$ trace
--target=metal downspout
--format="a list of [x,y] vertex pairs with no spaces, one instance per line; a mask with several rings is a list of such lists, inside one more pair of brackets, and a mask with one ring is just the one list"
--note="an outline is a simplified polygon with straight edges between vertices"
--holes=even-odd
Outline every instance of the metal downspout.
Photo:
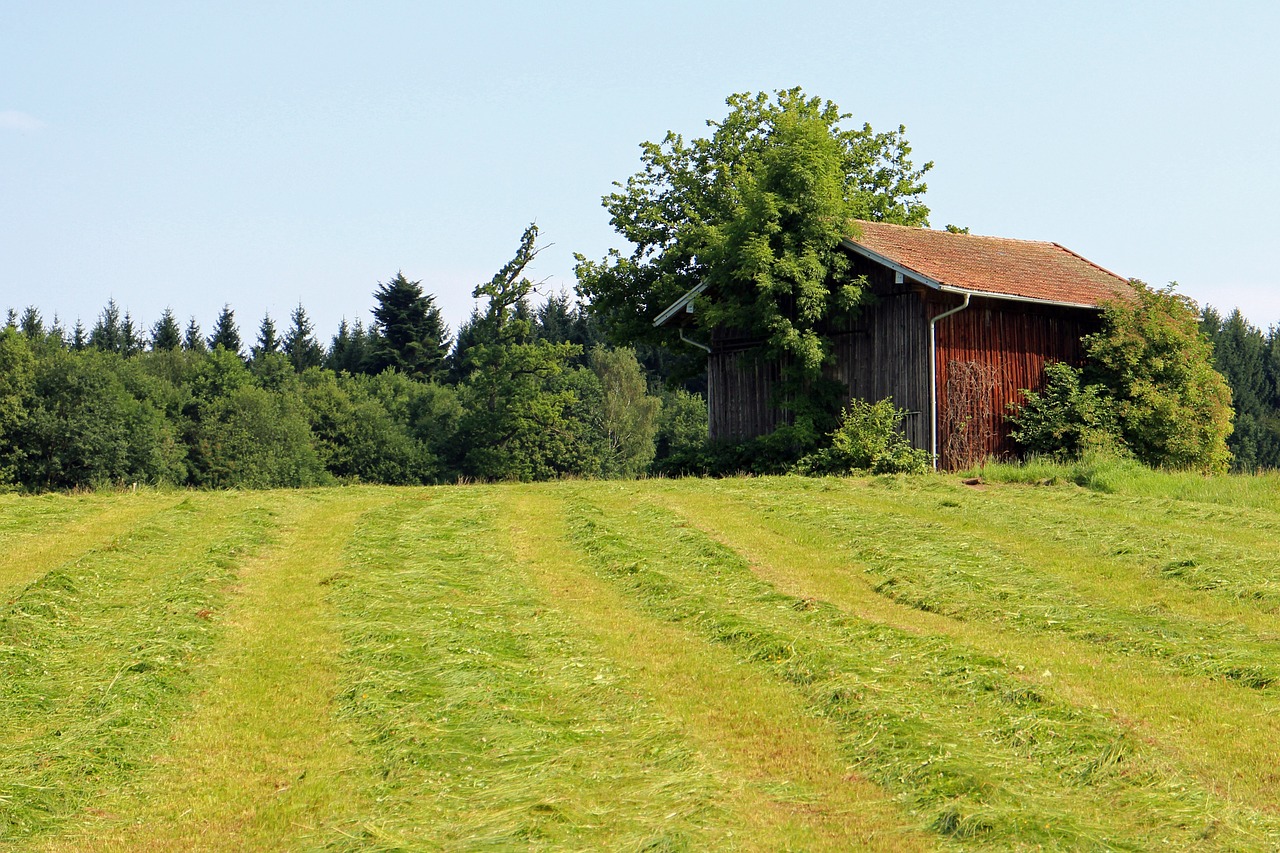
[[686,337],[682,328],[678,328],[679,340],[694,346],[710,354],[712,350],[709,346],[693,340]]
[[936,327],[938,322],[969,307],[972,292],[964,291],[962,304],[930,319],[930,356],[929,360],[931,405],[931,452],[934,471],[938,469],[939,462],[938,445],[938,403],[936,347]]

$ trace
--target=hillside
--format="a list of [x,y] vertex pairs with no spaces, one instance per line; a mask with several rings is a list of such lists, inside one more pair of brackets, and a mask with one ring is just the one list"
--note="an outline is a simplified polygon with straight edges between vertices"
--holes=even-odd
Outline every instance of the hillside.
[[1093,490],[1063,483],[1061,469],[1017,474],[1058,483],[962,485],[955,477],[862,480],[775,478],[253,492],[157,492],[0,498],[0,849],[796,849],[1006,847],[1041,849],[1274,849],[1280,846],[1278,562],[1280,479],[1084,473]]

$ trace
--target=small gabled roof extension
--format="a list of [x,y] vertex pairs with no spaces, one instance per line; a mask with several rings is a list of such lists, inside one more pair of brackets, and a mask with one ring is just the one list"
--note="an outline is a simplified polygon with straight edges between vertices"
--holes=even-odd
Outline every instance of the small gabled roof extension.
[[1134,298],[1130,282],[1056,243],[970,235],[865,221],[857,222],[861,237],[846,239],[844,246],[928,286],[945,290],[960,290],[1039,302],[1095,308],[1106,301]]

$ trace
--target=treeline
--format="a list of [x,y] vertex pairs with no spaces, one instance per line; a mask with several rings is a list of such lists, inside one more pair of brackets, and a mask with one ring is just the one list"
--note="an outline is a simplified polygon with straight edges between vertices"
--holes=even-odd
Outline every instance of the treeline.
[[683,390],[667,391],[647,375],[631,349],[604,347],[588,315],[561,294],[532,309],[532,288],[522,271],[535,252],[530,228],[515,259],[475,294],[486,302],[452,337],[430,295],[401,274],[376,289],[372,324],[343,324],[325,347],[301,304],[282,333],[265,317],[246,352],[232,309],[226,306],[207,337],[193,320],[182,329],[170,310],[145,331],[110,301],[90,330],[45,324],[37,308],[11,312],[0,336],[0,483],[35,491],[138,483],[217,488],[303,486],[339,482],[426,484],[467,478],[484,480],[636,476],[701,447],[707,431],[703,398]]
[[1233,455],[1233,470],[1244,471],[1280,468],[1280,327],[1273,326],[1266,332],[1253,325],[1236,309],[1225,317],[1210,306],[1201,312],[1201,329],[1213,344],[1213,365],[1226,379],[1232,390],[1232,404],[1235,411],[1234,431],[1228,439],[1228,445]]

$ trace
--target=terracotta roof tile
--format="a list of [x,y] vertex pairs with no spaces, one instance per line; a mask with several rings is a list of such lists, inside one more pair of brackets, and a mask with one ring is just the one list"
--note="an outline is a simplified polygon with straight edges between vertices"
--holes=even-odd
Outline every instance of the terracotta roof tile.
[[1093,263],[1056,243],[970,235],[865,221],[859,221],[860,237],[851,237],[850,241],[940,284],[973,291],[1093,306],[1109,300],[1132,298],[1133,292],[1127,280]]

